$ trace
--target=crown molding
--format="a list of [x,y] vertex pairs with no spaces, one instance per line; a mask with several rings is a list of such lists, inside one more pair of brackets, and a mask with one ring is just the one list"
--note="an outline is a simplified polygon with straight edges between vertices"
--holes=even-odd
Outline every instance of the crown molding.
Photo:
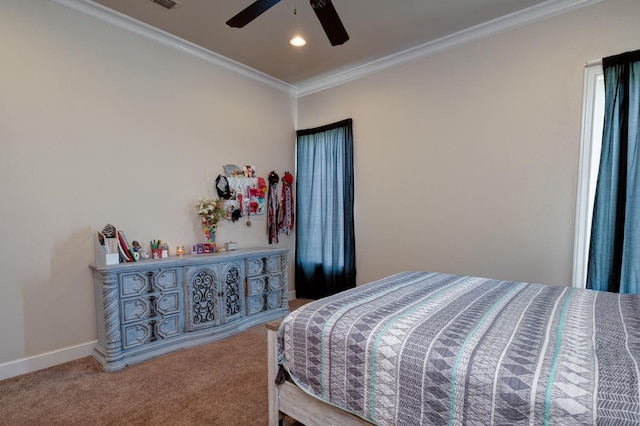
[[116,11],[89,0],[49,0],[51,1],[96,19],[150,39],[157,42],[227,69],[254,80],[264,83],[277,89],[282,90],[294,96],[297,90],[296,86],[291,85],[250,67],[204,48]]
[[521,27],[587,6],[597,3],[603,0],[550,0],[520,11],[515,12],[441,38],[388,56],[383,58],[337,72],[333,72],[317,78],[313,78],[299,84],[296,96],[301,97],[339,85],[415,59],[430,56],[458,46]]
[[116,26],[235,72],[244,76],[282,90],[295,97],[301,97],[358,79],[382,70],[416,59],[433,55],[452,48],[524,26],[603,1],[601,0],[550,0],[531,7],[458,32],[370,62],[347,68],[341,71],[333,72],[292,85],[277,79],[267,74],[204,48],[89,0],[49,0],[55,3],[69,8],[109,24]]

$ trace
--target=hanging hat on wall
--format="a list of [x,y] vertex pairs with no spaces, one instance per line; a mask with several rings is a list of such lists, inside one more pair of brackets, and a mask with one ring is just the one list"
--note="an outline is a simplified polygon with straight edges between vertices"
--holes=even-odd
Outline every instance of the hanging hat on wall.
[[227,200],[231,198],[231,193],[227,178],[226,177],[222,175],[218,175],[216,179],[216,187],[217,193],[219,197],[224,199]]

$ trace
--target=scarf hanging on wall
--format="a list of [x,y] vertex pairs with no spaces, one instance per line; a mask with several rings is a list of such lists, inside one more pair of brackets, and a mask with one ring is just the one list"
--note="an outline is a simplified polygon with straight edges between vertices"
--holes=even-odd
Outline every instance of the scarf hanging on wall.
[[285,235],[289,235],[293,229],[294,223],[294,203],[292,189],[292,184],[294,180],[293,176],[287,170],[282,179],[281,209],[280,212],[280,229]]
[[279,177],[273,170],[269,175],[268,179],[269,185],[268,190],[267,201],[268,205],[267,210],[267,228],[269,243],[270,244],[278,243],[278,227],[279,205],[277,194],[277,184],[279,181]]

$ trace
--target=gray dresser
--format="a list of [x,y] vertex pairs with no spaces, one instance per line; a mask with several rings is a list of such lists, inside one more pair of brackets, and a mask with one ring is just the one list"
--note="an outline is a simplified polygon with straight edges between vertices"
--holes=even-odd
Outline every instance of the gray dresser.
[[215,341],[232,335],[258,324],[282,317],[288,313],[288,249],[265,248],[241,250],[216,254],[185,256],[181,259],[174,257],[104,266],[90,265],[93,271],[96,301],[98,336],[94,357],[102,364],[105,371],[116,371],[128,365],[181,349]]

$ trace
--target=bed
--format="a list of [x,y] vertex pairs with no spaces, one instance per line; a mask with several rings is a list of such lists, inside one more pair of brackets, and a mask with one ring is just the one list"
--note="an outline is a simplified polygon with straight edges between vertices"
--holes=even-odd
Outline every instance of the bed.
[[562,287],[429,272],[403,272],[305,305],[291,313],[279,325],[271,324],[269,332],[269,423],[274,426],[286,414],[308,426],[364,424],[389,425],[490,425],[549,424],[568,425],[611,424],[640,424],[639,364],[640,360],[640,297]]

